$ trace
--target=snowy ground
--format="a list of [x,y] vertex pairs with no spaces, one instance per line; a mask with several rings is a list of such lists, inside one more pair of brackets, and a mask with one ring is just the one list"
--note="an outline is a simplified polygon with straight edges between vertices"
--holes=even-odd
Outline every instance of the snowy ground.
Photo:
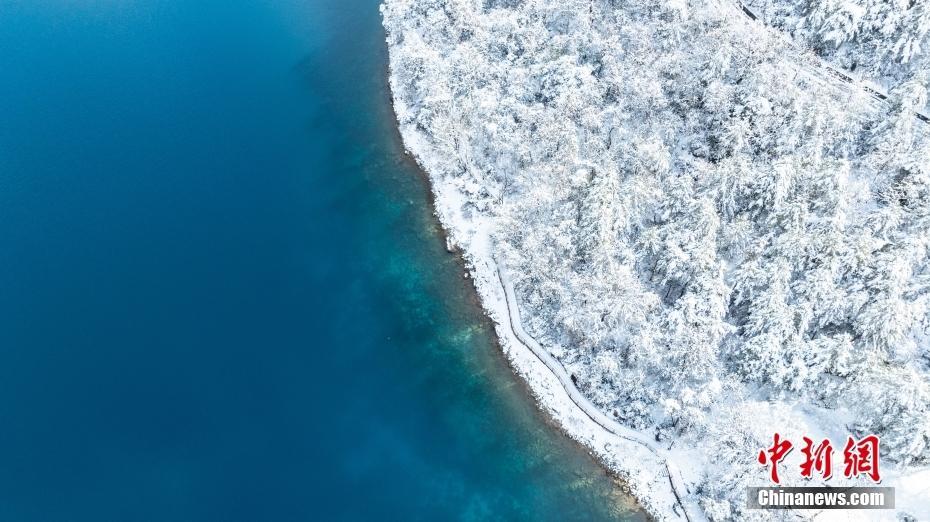
[[[707,492],[707,484],[722,478],[731,485],[766,485],[764,470],[754,463],[755,454],[740,443],[767,440],[776,430],[798,441],[803,433],[830,437],[835,441],[845,440],[844,420],[852,414],[842,407],[827,409],[793,396],[771,402],[751,397],[715,399],[708,428],[676,438],[665,438],[659,446],[652,425],[639,431],[610,417],[613,410],[579,392],[561,360],[565,350],[552,337],[538,343],[524,325],[527,315],[539,323],[538,310],[529,310],[511,281],[527,280],[527,274],[511,274],[514,252],[501,252],[498,244],[502,227],[514,227],[513,218],[501,210],[508,196],[499,194],[496,184],[485,181],[467,167],[468,175],[462,175],[462,162],[468,163],[473,150],[462,144],[470,137],[459,134],[455,124],[435,116],[442,107],[456,105],[455,92],[440,74],[470,75],[482,73],[476,70],[430,70],[417,60],[423,59],[442,64],[447,43],[433,38],[425,27],[448,22],[457,3],[409,0],[388,0],[385,11],[391,62],[391,82],[396,112],[405,145],[430,177],[437,213],[448,235],[449,245],[462,251],[486,310],[495,322],[502,346],[516,373],[526,380],[544,410],[569,434],[625,479],[644,507],[658,519],[698,521],[709,517],[715,520],[749,517],[762,519],[798,517],[819,520],[894,520],[898,515],[888,511],[744,512],[731,503],[742,491]],[[885,462],[882,485],[896,487],[897,511],[920,520],[930,520],[930,469],[913,465],[903,470]],[[834,96],[830,92],[843,90],[843,86],[831,86],[820,71],[803,69],[803,61],[786,58],[784,67],[798,67],[807,80],[797,80],[808,89],[821,89],[816,96]],[[734,433],[730,426],[739,425],[740,432],[728,461],[717,453]],[[742,20],[732,32],[747,31],[743,38],[756,29]],[[784,467],[797,467],[801,452],[795,451],[787,460]],[[498,135],[497,123],[487,123],[481,130],[493,136]],[[480,103],[490,111],[498,101],[485,96]],[[496,168],[510,170],[513,166],[498,158]],[[496,5],[517,5],[521,2],[489,2]],[[480,145],[505,148],[513,143]],[[574,369],[588,364],[573,359]],[[793,476],[787,485],[803,485]],[[746,461],[739,467],[728,467],[734,461]],[[858,109],[862,114],[882,109]],[[841,485],[845,482],[834,480],[829,485]],[[863,101],[848,94],[845,99]],[[869,200],[857,204],[868,208]],[[437,134],[436,127],[449,131]],[[398,20],[401,13],[411,18]]]
[[[463,196],[451,185],[433,184],[436,210],[447,233],[449,248],[461,249],[487,314],[493,319],[500,343],[515,372],[527,383],[542,409],[555,420],[570,437],[582,444],[605,465],[625,480],[632,493],[646,510],[659,520],[684,520],[698,522],[706,519],[690,493],[691,484],[696,482],[696,468],[685,453],[672,454],[658,447],[645,435],[617,424],[603,414],[574,387],[563,367],[523,331],[511,285],[504,270],[495,261],[487,232],[488,224],[464,218],[455,211],[462,207]],[[405,144],[417,142],[416,132],[409,128],[401,128]],[[414,153],[419,165],[429,165],[428,152],[424,155]],[[683,469],[679,463],[689,464]]]
[[[536,345],[522,329],[511,285],[504,270],[495,261],[487,233],[488,224],[463,218],[456,210],[462,207],[463,196],[452,185],[433,185],[436,210],[447,233],[449,246],[462,251],[484,307],[494,322],[501,345],[516,374],[528,383],[541,408],[555,420],[570,437],[582,444],[606,466],[625,480],[642,506],[658,520],[686,520],[696,522],[707,519],[692,494],[699,480],[703,458],[694,450],[664,451],[649,440],[648,435],[619,426],[599,411],[572,386],[568,375],[557,361]],[[924,468],[904,475],[892,474],[881,485],[896,487],[896,508],[920,520],[930,520],[930,469]],[[889,512],[834,510],[802,512],[799,517],[820,521],[873,521],[898,520],[897,516]],[[404,143],[417,143],[418,139],[413,128],[403,128]],[[414,154],[421,166],[428,165],[430,155]]]

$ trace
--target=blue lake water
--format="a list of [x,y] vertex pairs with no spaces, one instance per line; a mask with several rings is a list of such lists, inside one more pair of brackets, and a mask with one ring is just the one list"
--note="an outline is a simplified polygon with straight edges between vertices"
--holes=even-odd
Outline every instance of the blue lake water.
[[169,521],[412,520],[605,520],[642,518],[623,491],[585,452],[549,425],[507,367],[456,258],[447,252],[429,207],[428,188],[399,146],[386,90],[386,55],[376,0],[161,1],[157,0],[6,0],[0,3],[0,521]]

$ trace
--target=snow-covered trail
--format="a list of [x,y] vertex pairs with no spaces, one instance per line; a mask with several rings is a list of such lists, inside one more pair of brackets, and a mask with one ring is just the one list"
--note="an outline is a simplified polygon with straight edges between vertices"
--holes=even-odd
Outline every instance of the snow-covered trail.
[[671,489],[682,511],[684,518],[689,522],[706,520],[701,509],[688,495],[688,490],[677,466],[665,451],[641,433],[621,425],[607,416],[579,391],[562,365],[530,335],[523,328],[513,286],[501,264],[495,259],[493,263],[504,295],[508,320],[503,324],[510,329],[515,337],[539,359],[557,379],[576,407],[594,422],[617,437],[639,444],[664,461]]
[[[856,78],[853,74],[835,66],[814,55],[814,66],[822,71],[825,76],[833,80],[838,80],[862,91],[873,99],[881,103],[887,103],[889,99],[888,93],[879,85]],[[776,29],[766,25],[762,18],[739,0],[731,0],[730,2],[743,17],[758,24],[764,28],[773,31],[790,43],[793,47],[798,47],[794,41]],[[930,124],[930,116],[920,111],[915,111],[915,117],[920,121],[926,124]],[[803,49],[798,51],[804,53]],[[810,70],[806,72],[813,74]]]

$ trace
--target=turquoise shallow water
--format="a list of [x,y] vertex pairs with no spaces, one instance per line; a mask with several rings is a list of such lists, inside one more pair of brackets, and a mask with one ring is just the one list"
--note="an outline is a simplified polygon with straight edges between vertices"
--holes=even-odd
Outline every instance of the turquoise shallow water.
[[0,521],[515,520],[608,520],[640,518],[620,489],[586,453],[548,424],[503,361],[457,259],[446,251],[429,207],[428,186],[400,151],[386,89],[386,54],[376,0],[281,0],[238,2],[12,0],[0,3],[0,326]]

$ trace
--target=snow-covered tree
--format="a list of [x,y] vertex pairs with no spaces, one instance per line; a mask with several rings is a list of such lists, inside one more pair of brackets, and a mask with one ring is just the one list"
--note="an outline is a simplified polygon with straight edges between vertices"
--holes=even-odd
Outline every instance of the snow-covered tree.
[[[733,495],[757,475],[753,462],[744,462],[771,433],[773,412],[792,427],[812,409],[835,424],[858,418],[851,430],[883,436],[891,460],[903,465],[928,462],[928,384],[930,380],[930,142],[914,112],[927,104],[925,77],[906,78],[882,104],[803,69],[809,57],[772,33],[748,33],[714,2],[499,0],[388,0],[384,9],[392,62],[392,86],[404,139],[429,171],[439,195],[437,209],[459,244],[478,256],[493,254],[511,276],[525,329],[566,367],[577,387],[607,415],[662,442],[706,449],[708,440],[722,457],[709,471],[700,495],[707,514],[715,520],[751,517]],[[765,12],[825,54],[878,72],[888,62],[903,77],[920,70],[927,24],[924,2],[768,0]],[[796,411],[771,406],[780,399],[799,405]]]

